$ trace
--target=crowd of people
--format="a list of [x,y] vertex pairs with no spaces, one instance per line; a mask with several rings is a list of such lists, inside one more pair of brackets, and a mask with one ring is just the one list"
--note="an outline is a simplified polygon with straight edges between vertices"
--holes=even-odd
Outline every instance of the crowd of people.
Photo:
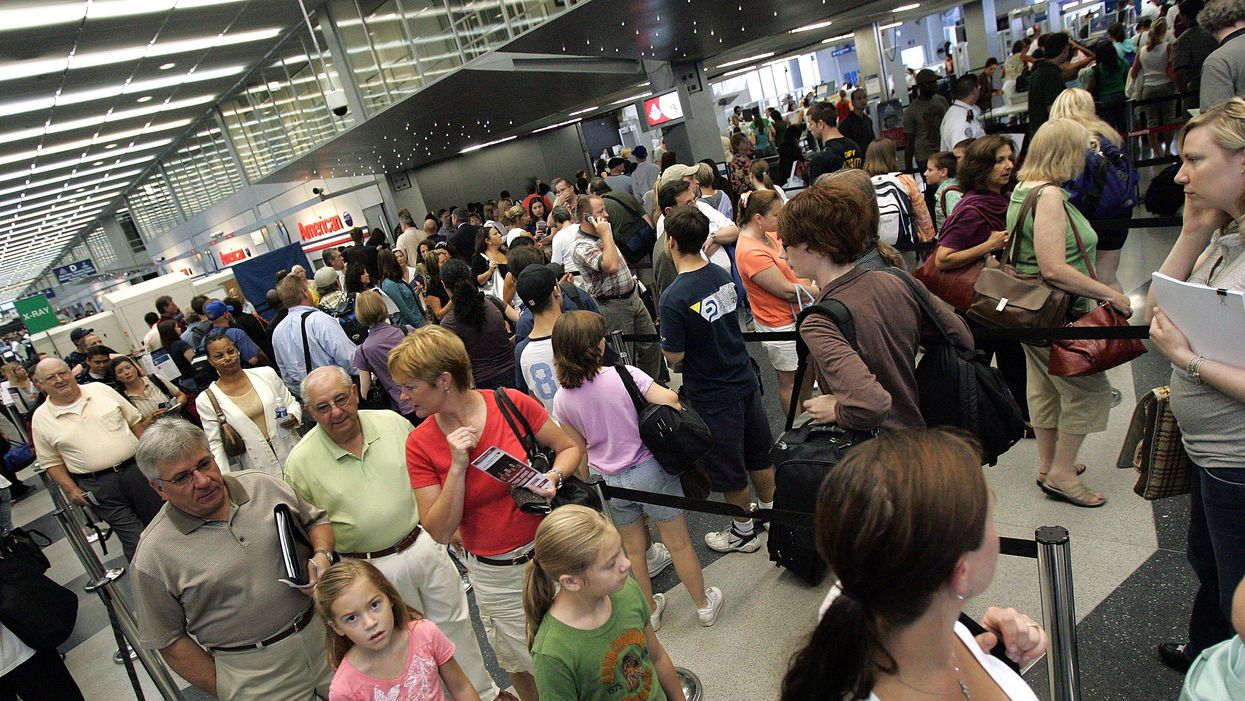
[[[784,404],[793,400],[815,421],[876,434],[840,462],[820,489],[815,527],[819,548],[839,580],[782,681],[781,698],[906,698],[909,690],[965,697],[1036,698],[1016,672],[988,651],[1002,640],[1011,663],[1027,663],[1046,650],[1041,626],[1011,609],[990,609],[976,638],[959,620],[966,600],[987,590],[999,542],[976,437],[925,425],[915,370],[920,349],[942,337],[995,358],[1037,444],[1034,478],[1044,494],[1076,507],[1102,508],[1107,497],[1084,483],[1077,455],[1087,436],[1105,430],[1113,393],[1104,373],[1065,378],[1049,372],[1050,348],[1001,340],[977,345],[959,294],[931,298],[884,269],[915,270],[934,281],[1007,249],[1013,265],[1074,296],[1077,314],[1101,303],[1131,316],[1133,305],[1114,276],[1126,232],[1093,225],[1103,203],[1087,201],[1082,174],[1123,145],[1109,56],[1053,33],[1016,53],[1029,80],[1031,133],[1022,153],[1006,134],[984,134],[979,103],[991,83],[972,73],[956,77],[949,104],[927,75],[915,75],[916,98],[903,116],[905,143],[873,137],[863,90],[839,104],[806,100],[794,124],[777,110],[733,119],[725,175],[712,159],[689,165],[665,150],[654,166],[643,146],[569,177],[527,179],[525,194],[431,212],[421,221],[402,209],[395,231],[356,228],[351,246],[329,251],[313,276],[300,266],[278,273],[265,318],[243,299],[195,297],[187,310],[163,296],[148,317],[147,350],[168,352],[177,379],[166,382],[82,327],[72,333],[73,354],[4,365],[6,385],[43,466],[75,505],[90,506],[117,532],[129,561],[141,640],[184,678],[218,698],[440,699],[683,698],[673,661],[658,639],[666,600],[650,579],[672,565],[706,627],[730,618],[721,588],[708,585],[682,509],[614,499],[611,521],[586,506],[561,506],[545,516],[523,505],[554,497],[570,479],[596,473],[609,485],[679,497],[684,490],[642,440],[632,390],[652,404],[694,408],[715,437],[703,464],[713,492],[744,511],[774,507],[773,438],[743,330],[797,331],[809,354],[809,383],[796,387],[796,341],[762,343]],[[1155,348],[1173,362],[1171,403],[1194,467],[1189,554],[1200,584],[1186,644],[1161,646],[1162,659],[1204,681],[1231,657],[1233,597],[1245,575],[1238,432],[1245,407],[1245,371],[1196,355],[1174,321],[1149,300],[1145,310]],[[1183,232],[1161,270],[1175,278],[1245,290],[1238,228],[1245,209],[1245,100],[1234,96],[1209,105],[1173,132],[1186,199]],[[1183,0],[1184,33],[1235,31],[1203,64],[1245,32],[1238,2]],[[284,585],[273,509],[287,511],[307,536],[308,580]],[[704,537],[715,552],[758,552],[764,524],[736,516]],[[515,488],[477,467],[501,453],[546,471]],[[465,592],[470,587],[489,645],[515,692],[500,689],[486,670]],[[797,324],[802,308],[835,299],[854,313],[851,335],[822,315]],[[37,655],[21,665],[62,681],[68,674],[57,655]],[[789,197],[769,169],[774,160],[782,181],[803,172],[810,185]],[[1153,74],[1151,43],[1138,49],[1134,72]],[[1062,86],[1089,68],[1089,90]],[[1047,72],[1060,83],[1045,101]],[[1216,94],[1203,71],[1200,94]],[[1163,38],[1161,18],[1146,36]]]

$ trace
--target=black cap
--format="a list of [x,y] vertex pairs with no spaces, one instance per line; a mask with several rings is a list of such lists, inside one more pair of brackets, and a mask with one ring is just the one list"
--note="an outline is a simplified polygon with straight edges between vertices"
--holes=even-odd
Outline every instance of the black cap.
[[70,334],[70,338],[71,342],[76,343],[88,335],[93,333],[93,329],[89,328],[76,328]]
[[551,297],[553,289],[557,283],[557,278],[552,270],[542,265],[531,265],[524,269],[517,279],[516,290],[524,304],[531,310],[541,305]]

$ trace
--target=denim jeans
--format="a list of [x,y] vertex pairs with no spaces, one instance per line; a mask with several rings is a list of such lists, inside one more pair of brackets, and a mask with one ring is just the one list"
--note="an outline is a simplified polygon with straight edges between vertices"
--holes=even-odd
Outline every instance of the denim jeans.
[[1231,623],[1231,606],[1234,593],[1245,573],[1245,469],[1229,468],[1207,469],[1192,464],[1191,509],[1187,548],[1187,558],[1199,581],[1189,624],[1189,643],[1185,654],[1192,660],[1204,649],[1235,635]]

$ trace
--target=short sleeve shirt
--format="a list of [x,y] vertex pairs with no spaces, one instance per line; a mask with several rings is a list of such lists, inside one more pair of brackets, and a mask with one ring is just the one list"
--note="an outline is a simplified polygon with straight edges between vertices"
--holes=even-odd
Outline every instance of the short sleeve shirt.
[[684,354],[683,367],[684,393],[698,407],[720,407],[739,401],[758,388],[757,382],[737,319],[737,296],[732,276],[716,265],[706,265],[696,270],[680,274],[663,292],[660,300],[661,342],[663,350]]
[[[465,495],[460,529],[464,545],[469,552],[485,557],[507,553],[532,542],[541,517],[519,511],[506,484],[471,466],[467,467]],[[450,468],[451,454],[445,434],[437,423],[435,416],[430,416],[408,435],[406,446],[407,467],[412,489],[443,484]],[[486,423],[477,447],[468,456],[469,463],[490,447],[498,447],[518,459],[526,459],[526,452],[498,410],[493,391],[480,391],[487,405]],[[538,401],[517,391],[508,391],[509,396],[534,431],[538,432],[548,419],[548,413]]]
[[[597,375],[577,388],[561,390],[554,401],[554,416],[561,424],[573,427],[586,440],[589,466],[595,471],[604,474],[615,474],[653,457],[639,436],[638,416],[628,391],[614,367],[603,367]],[[627,368],[641,394],[647,392],[654,380],[641,370],[628,364]]]
[[[797,278],[785,260],[780,257],[776,241],[773,248],[746,235],[741,234],[737,241],[735,257],[737,267],[744,284],[752,311],[759,322],[770,327],[777,327],[789,325],[795,320],[790,302],[767,291],[753,280],[754,276],[772,267],[777,269],[790,283],[797,283]],[[766,237],[773,241],[767,233]]]
[[916,98],[902,113],[902,127],[905,134],[913,136],[915,160],[919,163],[924,163],[933,153],[938,152],[941,138],[940,129],[943,118],[949,107],[947,100],[938,94],[927,100]]
[[551,337],[526,338],[516,349],[516,359],[518,366],[518,372],[516,378],[519,382],[519,389],[534,394],[547,410],[552,412],[554,399],[560,388],[555,371]]
[[379,699],[386,701],[445,701],[440,675],[440,667],[450,661],[455,651],[455,646],[432,620],[423,619],[409,622],[406,629],[408,640],[407,664],[398,677],[385,680],[375,678],[360,671],[351,663],[348,655],[339,666],[330,685],[329,701],[375,701]]
[[61,406],[46,400],[34,413],[32,423],[36,456],[44,468],[64,465],[71,474],[81,475],[116,466],[134,456],[139,441],[128,428],[142,419],[137,409],[107,384],[97,382],[80,386],[81,400],[72,405]]
[[587,290],[595,298],[605,297],[610,298],[623,296],[633,290],[635,285],[632,274],[625,260],[621,260],[621,267],[616,271],[611,273],[603,272],[601,268],[603,253],[599,238],[578,230],[572,244],[572,257]]

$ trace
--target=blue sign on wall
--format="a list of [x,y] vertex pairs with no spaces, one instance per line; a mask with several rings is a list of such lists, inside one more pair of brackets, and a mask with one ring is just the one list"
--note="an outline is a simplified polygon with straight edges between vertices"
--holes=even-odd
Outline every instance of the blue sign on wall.
[[47,288],[41,291],[41,292],[46,298],[51,299],[55,298],[55,288]]
[[97,271],[91,259],[87,258],[61,267],[54,268],[53,271],[58,281],[62,284],[70,283],[96,275]]
[[855,51],[854,45],[848,45],[832,50],[831,52],[831,56],[834,57],[842,56]]

